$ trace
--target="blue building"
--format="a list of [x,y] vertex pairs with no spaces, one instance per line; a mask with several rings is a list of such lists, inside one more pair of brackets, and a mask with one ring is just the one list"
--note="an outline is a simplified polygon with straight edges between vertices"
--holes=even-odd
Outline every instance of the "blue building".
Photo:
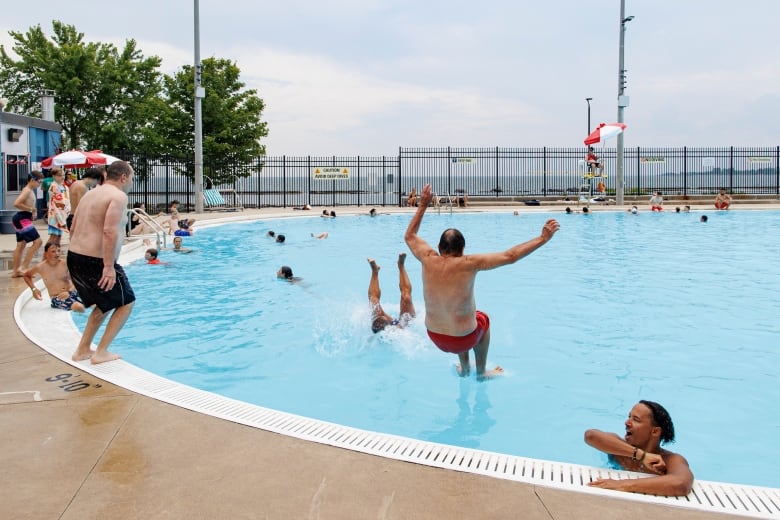
[[[13,210],[13,203],[21,190],[26,185],[29,172],[35,169],[40,169],[40,162],[58,152],[61,140],[61,125],[50,120],[20,115],[2,111],[4,106],[0,105],[0,210]],[[44,116],[53,116],[53,110],[48,112],[44,110]]]

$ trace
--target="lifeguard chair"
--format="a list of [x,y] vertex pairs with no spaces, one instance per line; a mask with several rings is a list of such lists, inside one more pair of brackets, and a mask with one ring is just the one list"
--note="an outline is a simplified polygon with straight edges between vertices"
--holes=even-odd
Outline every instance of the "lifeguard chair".
[[606,189],[605,180],[608,175],[598,173],[594,164],[590,163],[583,159],[578,160],[579,169],[583,179],[580,185],[578,196],[578,203],[586,203],[592,199],[594,194],[594,187],[601,197],[606,195]]

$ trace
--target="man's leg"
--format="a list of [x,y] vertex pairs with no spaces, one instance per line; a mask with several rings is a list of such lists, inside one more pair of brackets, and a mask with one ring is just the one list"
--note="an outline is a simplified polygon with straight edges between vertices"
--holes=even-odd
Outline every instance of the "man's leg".
[[376,332],[383,329],[393,321],[392,317],[387,314],[383,309],[380,303],[381,293],[378,277],[380,266],[377,265],[374,259],[369,258],[368,261],[372,271],[368,291],[368,296],[371,309],[371,320],[372,330]]
[[374,259],[369,258],[368,262],[371,268],[371,276],[368,291],[369,304],[373,307],[379,304],[381,296],[381,291],[379,283],[378,275],[380,268],[376,263]]
[[401,295],[400,302],[400,314],[402,315],[406,313],[413,317],[417,315],[413,304],[412,295],[412,286],[405,267],[406,253],[400,253],[398,257],[399,281],[399,287]]
[[486,371],[486,365],[490,339],[490,330],[488,329],[483,336],[479,343],[473,348],[475,355],[476,374],[477,380],[482,380],[494,377],[503,373],[503,367],[497,366],[490,371]]
[[13,266],[12,277],[19,277],[23,276],[24,269],[22,269],[21,261],[23,252],[27,244],[25,241],[18,241],[13,254]]
[[26,252],[22,266],[23,271],[28,269],[34,256],[42,244],[42,239],[38,238],[34,240],[30,248]]
[[113,340],[126,322],[131,313],[134,302],[116,308],[113,312],[107,324],[106,328],[94,354],[91,356],[91,363],[96,364],[121,358],[120,354],[109,353],[108,348]]
[[102,324],[106,316],[97,306],[94,306],[91,312],[76,350],[72,356],[72,361],[80,361],[90,359],[94,353],[91,349],[92,341],[97,331]]
[[459,360],[459,364],[457,367],[458,376],[462,377],[467,377],[470,373],[470,369],[469,350],[458,354]]

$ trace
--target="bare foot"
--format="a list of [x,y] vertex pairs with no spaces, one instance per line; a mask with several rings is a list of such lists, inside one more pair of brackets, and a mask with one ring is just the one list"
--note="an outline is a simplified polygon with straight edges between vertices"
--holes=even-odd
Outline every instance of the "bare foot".
[[94,354],[96,352],[89,350],[91,351],[86,352],[82,352],[76,351],[72,356],[72,360],[75,361],[82,361],[90,359]]
[[457,374],[461,377],[466,377],[470,375],[470,366],[465,366],[465,370],[459,362],[456,366],[456,368]]
[[100,353],[96,353],[92,355],[91,360],[91,364],[97,364],[110,361],[116,360],[122,357],[118,354],[106,352]]
[[398,266],[400,267],[404,265],[407,254],[405,253],[399,253],[398,260]]
[[14,270],[12,273],[11,277],[15,278],[22,277],[23,277],[23,272],[18,270]]
[[481,374],[477,374],[477,380],[482,381],[493,378],[504,374],[504,370],[501,366],[497,366],[491,370],[487,370]]
[[372,271],[378,272],[381,268],[381,267],[377,265],[374,259],[370,258],[367,259],[367,260],[370,265],[372,269]]

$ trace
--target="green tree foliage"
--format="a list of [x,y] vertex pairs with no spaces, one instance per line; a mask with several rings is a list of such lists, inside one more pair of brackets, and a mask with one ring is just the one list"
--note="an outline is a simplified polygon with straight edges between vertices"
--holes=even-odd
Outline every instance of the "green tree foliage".
[[134,40],[127,40],[121,52],[112,44],[84,42],[84,35],[73,27],[54,20],[52,38],[48,39],[39,25],[31,28],[25,33],[9,31],[14,41],[13,52],[19,59],[15,59],[0,45],[0,88],[16,112],[33,116],[40,116],[39,96],[43,90],[53,91],[55,99],[55,119],[63,128],[63,147],[70,148],[117,150],[130,150],[146,153],[160,153],[163,143],[155,121],[165,113],[161,97],[160,58],[154,56],[145,58],[137,48]]
[[[206,97],[202,99],[202,121],[204,174],[217,183],[230,182],[237,176],[247,176],[259,167],[256,159],[265,153],[265,146],[259,141],[268,134],[267,123],[260,120],[265,104],[254,89],[245,89],[245,84],[240,81],[240,69],[233,61],[211,57],[202,61],[201,83],[206,92]],[[163,131],[168,149],[194,156],[194,66],[188,65],[173,75],[164,77],[166,104],[172,111],[171,118]],[[186,173],[192,178],[193,172],[190,167]]]

